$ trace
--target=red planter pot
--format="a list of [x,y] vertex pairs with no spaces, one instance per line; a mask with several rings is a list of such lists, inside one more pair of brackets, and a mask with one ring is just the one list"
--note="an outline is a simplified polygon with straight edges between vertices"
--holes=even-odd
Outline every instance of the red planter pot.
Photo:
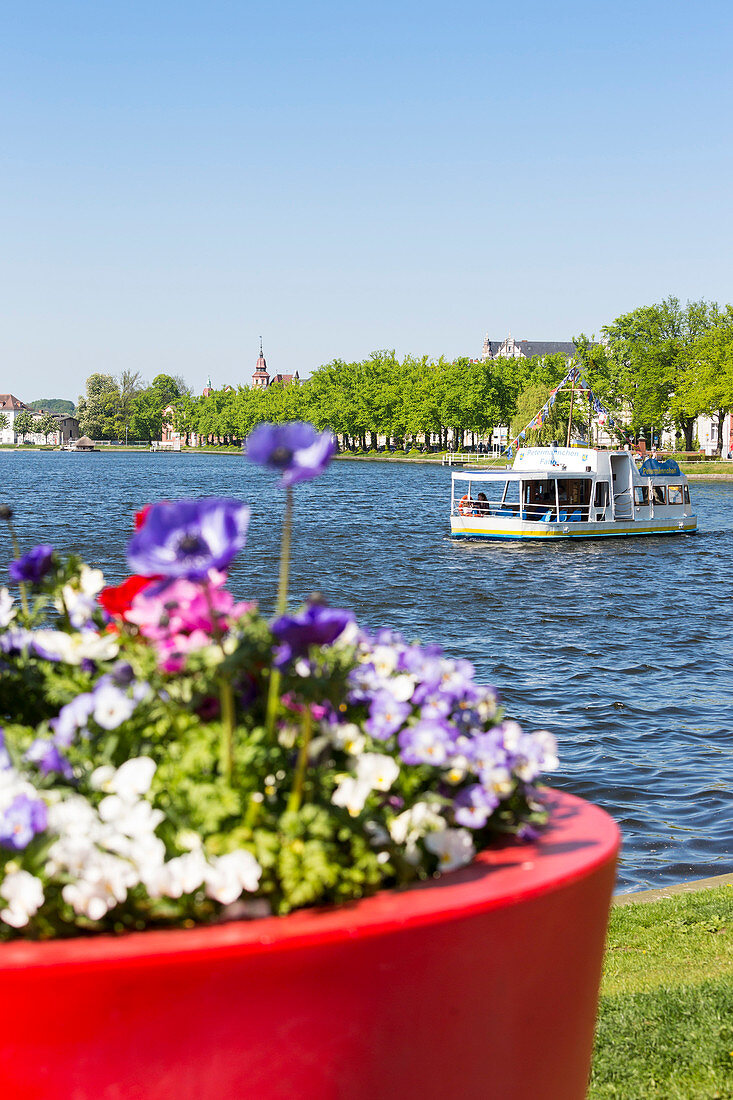
[[603,811],[570,795],[551,793],[551,823],[536,844],[511,843],[481,854],[470,867],[403,892],[386,892],[347,907],[212,927],[0,947],[0,1079],[3,1095],[16,1100],[215,1100],[371,1100],[412,1099],[581,1100],[586,1091],[606,925],[619,841],[617,826]]

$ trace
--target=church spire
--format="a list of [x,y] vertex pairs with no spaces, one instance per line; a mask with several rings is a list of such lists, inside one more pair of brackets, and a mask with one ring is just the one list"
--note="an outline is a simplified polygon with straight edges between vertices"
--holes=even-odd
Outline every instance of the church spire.
[[252,387],[265,388],[270,385],[270,377],[267,370],[267,366],[263,351],[262,337],[260,337],[260,352],[255,367],[255,371],[252,377]]

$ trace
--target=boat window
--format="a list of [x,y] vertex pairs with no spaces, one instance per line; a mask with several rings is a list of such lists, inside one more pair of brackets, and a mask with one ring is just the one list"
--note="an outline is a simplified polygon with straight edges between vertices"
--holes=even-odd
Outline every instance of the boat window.
[[608,506],[609,494],[609,483],[604,481],[600,481],[596,483],[594,504],[599,508]]
[[686,504],[690,504],[690,498],[689,487],[686,483],[684,486],[684,500]]
[[555,497],[554,482],[546,480],[542,481],[538,480],[536,481],[529,481],[525,483],[524,499],[526,504],[532,504],[550,506],[555,506]]
[[653,504],[665,505],[666,501],[665,486],[661,485],[653,485]]
[[668,505],[681,505],[683,502],[683,487],[679,484],[673,484],[668,486],[667,490],[668,496]]
[[590,505],[592,480],[585,478],[558,478],[557,482],[558,490],[558,500],[561,505]]
[[636,486],[634,489],[634,501],[637,506],[647,506],[649,503],[649,491],[647,486]]

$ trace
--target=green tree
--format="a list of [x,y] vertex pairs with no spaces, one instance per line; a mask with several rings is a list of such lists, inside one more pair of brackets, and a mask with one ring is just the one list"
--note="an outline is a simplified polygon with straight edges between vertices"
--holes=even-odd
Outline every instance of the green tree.
[[75,406],[72,401],[64,399],[39,399],[28,403],[30,408],[34,410],[45,410],[49,412],[72,416],[75,414]]
[[95,373],[86,378],[86,396],[81,396],[77,405],[80,431],[94,439],[107,439],[119,437],[121,422],[119,414],[120,406],[120,393],[119,386],[111,375]]
[[14,430],[22,443],[26,435],[32,433],[35,429],[35,420],[31,412],[24,410],[14,417]]
[[610,390],[617,406],[627,410],[632,428],[636,431],[673,422],[684,435],[686,450],[692,450],[695,418],[686,411],[684,403],[676,400],[677,392],[686,388],[688,375],[696,370],[694,347],[698,341],[714,323],[719,311],[717,305],[702,300],[681,306],[678,299],[671,296],[659,303],[642,307],[620,317],[603,329],[614,370]]
[[9,426],[9,419],[6,413],[0,413],[0,432],[6,430]]
[[59,431],[59,426],[58,422],[53,415],[47,413],[35,421],[35,430],[43,436],[45,442],[48,442],[48,436]]
[[727,413],[733,411],[733,308],[729,304],[725,310],[718,313],[714,325],[695,342],[691,351],[691,367],[685,373],[673,399],[673,407],[680,410],[683,415],[693,418],[702,415],[710,416],[717,427],[716,444],[718,454],[722,452],[724,419]]

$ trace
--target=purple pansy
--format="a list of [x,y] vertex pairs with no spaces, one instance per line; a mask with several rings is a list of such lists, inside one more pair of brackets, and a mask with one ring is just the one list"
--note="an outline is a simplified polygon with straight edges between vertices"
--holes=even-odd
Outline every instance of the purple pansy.
[[224,570],[245,544],[250,514],[250,508],[236,500],[227,498],[157,503],[150,508],[143,524],[130,541],[127,554],[130,567],[137,574],[175,578],[202,579],[213,569]]
[[12,763],[8,752],[5,743],[4,731],[0,727],[0,770],[4,770],[10,768]]
[[18,794],[0,815],[0,845],[18,851],[25,849],[37,833],[44,831],[47,824],[47,810],[44,802],[31,798],[25,794]]
[[422,721],[403,729],[399,736],[399,742],[401,757],[406,764],[430,764],[434,766],[441,766],[447,761],[450,744],[450,739],[448,731],[444,725],[434,721]]
[[354,621],[353,613],[343,609],[330,608],[321,604],[313,603],[307,605],[303,611],[291,616],[285,615],[275,620],[271,628],[274,637],[280,643],[277,663],[282,664],[292,659],[305,655],[311,645],[328,645],[335,641],[349,623]]
[[388,691],[382,691],[375,695],[371,702],[369,716],[365,724],[365,729],[368,734],[378,740],[386,740],[401,728],[411,713],[412,709],[410,703],[397,701]]
[[69,763],[52,740],[36,738],[25,753],[25,758],[36,765],[43,776],[57,773],[67,779],[73,778],[73,771]]
[[476,784],[461,791],[457,796],[454,804],[455,810],[454,814],[456,823],[474,829],[484,827],[490,815],[499,804],[500,799],[495,793],[484,789],[481,785]]
[[53,740],[56,745],[65,748],[69,747],[75,739],[78,730],[84,728],[95,707],[96,701],[93,693],[82,693],[61,708],[58,716],[49,723],[53,731]]
[[10,562],[8,566],[8,573],[11,579],[16,582],[26,582],[37,585],[52,568],[52,561],[55,549],[49,545],[42,544],[34,547],[19,559]]
[[336,449],[336,440],[330,431],[319,433],[311,424],[298,421],[276,425],[268,423],[257,426],[248,437],[246,447],[247,457],[257,464],[267,466],[281,473],[281,487],[289,487],[296,483],[314,478],[324,471]]

